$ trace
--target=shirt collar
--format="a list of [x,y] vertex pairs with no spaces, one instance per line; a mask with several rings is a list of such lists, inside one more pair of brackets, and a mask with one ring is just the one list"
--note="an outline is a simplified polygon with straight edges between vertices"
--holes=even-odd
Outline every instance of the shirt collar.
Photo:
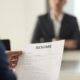
[[[58,20],[60,22],[63,20],[64,14],[63,12],[59,15]],[[50,11],[50,16],[52,20],[56,20],[54,14],[53,16],[51,12]]]

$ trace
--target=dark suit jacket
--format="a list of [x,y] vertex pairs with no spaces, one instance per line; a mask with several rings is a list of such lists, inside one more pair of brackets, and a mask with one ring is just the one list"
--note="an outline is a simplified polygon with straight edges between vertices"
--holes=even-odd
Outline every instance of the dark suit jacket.
[[1,41],[0,42],[0,80],[16,80],[16,77],[12,71],[12,70],[9,69],[9,64],[7,56],[5,53],[5,49]]
[[[34,32],[33,37],[31,42],[33,43],[48,42],[52,41],[53,38],[55,38],[54,27],[54,26],[49,14],[44,14],[46,15],[39,16],[39,18]],[[79,32],[77,21],[75,17],[64,13],[64,17],[63,18],[61,27],[60,32],[59,39],[74,39],[75,37]]]

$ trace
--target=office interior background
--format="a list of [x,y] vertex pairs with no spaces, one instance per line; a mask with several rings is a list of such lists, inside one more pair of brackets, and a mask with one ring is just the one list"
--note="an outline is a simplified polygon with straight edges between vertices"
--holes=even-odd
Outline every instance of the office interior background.
[[[34,30],[35,26],[38,16],[47,12],[47,0],[0,0],[0,39],[10,39],[11,43],[11,50],[14,51],[21,50],[26,44],[27,46],[28,42],[29,44],[32,37],[32,34]],[[61,75],[60,80],[80,80],[80,55],[80,51],[73,51],[71,52],[65,52],[64,56],[63,57],[63,61],[61,70],[61,74],[59,75]],[[67,0],[67,3],[64,9],[67,13],[71,14],[76,16],[78,20],[79,27],[80,29],[80,9],[79,11],[80,5],[80,0]]]
[[[32,35],[35,25],[36,21],[37,21],[37,17],[42,14],[44,14],[47,10],[47,0],[0,0],[0,38],[3,39],[10,39],[11,43],[11,49],[14,50],[21,50],[24,45],[29,43],[31,39]],[[80,22],[80,17],[79,13],[80,15],[79,5],[80,1],[78,0],[67,0],[67,3],[64,9],[66,12],[76,16],[77,17],[79,22]]]

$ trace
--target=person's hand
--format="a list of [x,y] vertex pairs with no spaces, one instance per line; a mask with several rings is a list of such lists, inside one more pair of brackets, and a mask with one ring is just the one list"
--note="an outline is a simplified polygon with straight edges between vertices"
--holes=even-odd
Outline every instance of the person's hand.
[[70,49],[76,49],[77,47],[77,41],[75,40],[65,40],[65,48]]
[[15,51],[11,52],[7,52],[7,54],[9,58],[10,69],[11,67],[12,69],[16,67],[17,65],[17,61],[18,63],[19,58],[22,54],[22,52],[20,51],[17,52]]

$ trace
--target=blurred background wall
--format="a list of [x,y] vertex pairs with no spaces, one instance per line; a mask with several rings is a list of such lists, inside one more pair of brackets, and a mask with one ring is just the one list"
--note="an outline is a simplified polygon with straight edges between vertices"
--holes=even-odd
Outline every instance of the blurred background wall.
[[11,40],[11,44],[12,50],[17,50],[21,49],[24,44],[26,36],[25,35],[24,19],[25,16],[24,15],[24,1],[22,0],[0,0],[0,38],[3,39],[10,39]]
[[[47,11],[46,6],[47,6],[46,4],[46,0],[0,0],[0,38],[3,39],[9,39],[11,40],[11,44],[12,50],[19,50],[26,44],[30,42],[32,35],[35,25],[35,24],[37,20],[38,15],[43,14]],[[79,19],[80,16],[79,15],[80,11],[79,13],[80,10],[78,10],[79,2],[80,4],[79,0],[68,0],[68,1],[65,7],[65,11],[73,15],[77,15],[78,19]]]

